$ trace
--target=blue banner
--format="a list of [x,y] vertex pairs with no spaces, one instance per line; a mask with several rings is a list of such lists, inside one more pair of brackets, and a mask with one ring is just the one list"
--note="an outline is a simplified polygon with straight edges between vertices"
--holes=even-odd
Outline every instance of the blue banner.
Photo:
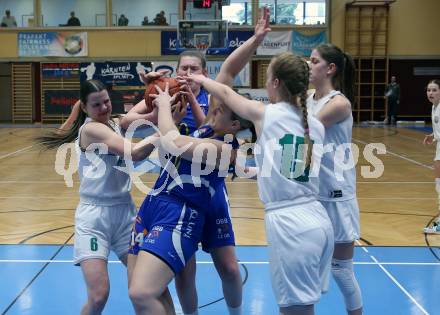
[[151,62],[92,62],[90,63],[80,63],[80,81],[95,79],[102,81],[106,86],[144,86],[144,84],[141,80],[141,74],[152,71],[152,67]]
[[87,33],[83,32],[75,34],[71,34],[59,32],[20,32],[17,34],[18,40],[18,57],[42,57],[46,56],[69,57],[83,57],[88,55],[87,38]]
[[79,63],[42,63],[41,66],[42,79],[53,78],[79,78]]
[[80,72],[80,81],[82,82],[86,80],[95,79],[99,80],[106,85],[112,102],[113,113],[120,114],[127,112],[138,102],[143,99],[145,88],[140,76],[153,70],[153,66],[151,62],[92,62],[90,63],[81,63],[79,68]]
[[[207,55],[228,55],[231,53],[253,35],[254,31],[228,31],[228,46],[223,48],[208,48],[206,52]],[[177,33],[174,31],[161,31],[161,55],[177,55],[186,50],[187,49],[179,47],[177,39]]]
[[296,31],[292,31],[292,51],[297,54],[303,56],[310,56],[311,52],[312,52],[313,48],[327,41],[326,37],[326,33],[325,31],[312,35],[305,35]]

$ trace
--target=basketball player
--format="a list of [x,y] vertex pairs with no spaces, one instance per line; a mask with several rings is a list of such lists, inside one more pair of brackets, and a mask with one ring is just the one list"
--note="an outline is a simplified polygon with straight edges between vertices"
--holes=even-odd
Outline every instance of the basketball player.
[[439,204],[438,207],[439,211],[431,226],[424,228],[424,232],[428,234],[440,234],[440,142],[439,144],[440,136],[440,80],[436,79],[429,82],[426,91],[428,100],[432,103],[432,124],[433,132],[430,134],[425,136],[423,143],[426,145],[432,144],[435,140],[437,142],[436,153],[434,160],[434,170],[436,187],[436,191],[438,195],[438,200]]
[[203,76],[193,75],[186,78],[202,85],[210,94],[239,115],[253,122],[258,136],[257,144],[260,148],[260,154],[256,154],[256,160],[259,171],[257,176],[260,198],[266,207],[265,220],[272,285],[279,307],[280,314],[314,314],[314,306],[319,300],[322,292],[327,290],[331,256],[333,251],[333,231],[326,211],[316,199],[318,188],[317,178],[309,176],[311,161],[316,159],[316,155],[312,153],[312,143],[321,143],[324,139],[324,128],[318,120],[307,115],[306,102],[309,79],[308,66],[304,60],[290,53],[284,53],[271,59],[267,72],[266,88],[271,104],[266,106],[261,102],[249,100],[241,96],[228,87]]
[[[309,112],[318,119],[326,127],[324,145],[326,149],[322,158],[319,176],[320,182],[318,199],[323,205],[331,219],[335,236],[335,249],[333,255],[331,272],[340,290],[344,297],[347,314],[356,315],[362,314],[362,298],[360,289],[353,270],[354,241],[360,238],[359,208],[356,197],[356,174],[354,165],[350,170],[343,171],[339,180],[337,175],[342,165],[353,159],[351,149],[353,120],[351,105],[354,95],[354,65],[351,57],[332,44],[323,44],[313,49],[310,58],[310,81],[317,89],[306,99]],[[336,150],[346,145],[342,159],[339,159]]]
[[[192,133],[205,122],[208,111],[208,93],[202,88],[193,83],[192,85],[182,84],[182,94],[184,94],[188,102],[187,106],[185,106],[185,115],[179,124],[179,129],[183,135],[188,135]],[[197,51],[184,51],[179,55],[177,68],[176,71],[178,76],[182,76],[191,73],[207,75],[206,63],[206,59],[204,55]],[[147,108],[144,99],[131,109],[121,120],[121,125],[125,130],[134,121],[138,119],[144,119],[156,124],[157,122],[157,116],[153,113],[147,113]],[[146,84],[157,78],[166,74],[168,70],[162,70],[155,72],[150,72],[143,77]]]
[[[147,196],[139,211],[132,242],[131,253],[137,256],[129,290],[131,299],[137,314],[163,314],[164,310],[158,299],[174,276],[180,273],[186,264],[192,260],[203,232],[203,226],[207,212],[216,209],[208,209],[213,199],[225,201],[224,176],[219,176],[219,168],[224,162],[220,162],[223,150],[237,149],[238,144],[235,139],[232,143],[232,148],[228,149],[231,145],[224,142],[223,137],[227,134],[234,134],[251,126],[249,122],[241,119],[221,105],[216,105],[212,115],[212,122],[210,126],[205,126],[193,133],[191,137],[179,135],[173,121],[170,108],[172,102],[167,89],[163,91],[159,90],[159,94],[154,102],[159,108],[158,126],[163,135],[173,131],[176,137],[173,142],[178,148],[184,147],[191,144],[181,157],[173,158],[173,162],[178,170],[178,179],[174,179],[165,166],[156,182],[152,193]],[[215,146],[217,152],[212,159],[204,159],[202,164],[213,169],[208,175],[194,174],[192,162],[201,145]],[[235,150],[227,160],[226,166],[235,159]],[[176,184],[179,180],[183,185]]]
[[[75,213],[75,228],[74,263],[81,266],[87,288],[88,298],[86,304],[82,307],[81,314],[101,314],[105,306],[109,293],[109,279],[107,266],[110,249],[114,251],[123,264],[127,265],[127,246],[131,233],[131,227],[136,213],[136,209],[130,195],[131,182],[130,177],[127,173],[119,171],[118,167],[124,165],[124,149],[129,148],[132,160],[141,160],[146,158],[154,148],[154,143],[158,138],[154,136],[146,138],[135,144],[127,141],[123,136],[117,119],[111,119],[112,105],[107,90],[102,82],[95,80],[89,80],[82,83],[80,91],[80,109],[74,122],[68,129],[63,129],[39,138],[39,142],[48,148],[56,148],[63,144],[68,143],[76,139],[76,149],[79,154],[80,200]],[[168,291],[165,291],[161,301],[165,305],[168,314],[174,314],[171,297]]]

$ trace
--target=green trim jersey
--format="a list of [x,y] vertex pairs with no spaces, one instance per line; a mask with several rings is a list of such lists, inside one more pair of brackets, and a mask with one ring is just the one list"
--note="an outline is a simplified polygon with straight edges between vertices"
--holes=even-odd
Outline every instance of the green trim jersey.
[[[352,138],[353,118],[351,114],[347,118],[325,129],[325,135],[323,153],[319,173],[319,194],[318,199],[321,201],[336,201],[349,200],[356,197],[356,171],[353,159],[352,148]],[[307,100],[307,104],[309,115],[316,116],[321,110],[334,96],[339,95],[344,96],[341,92],[333,90],[325,96],[317,100],[314,99],[314,94],[310,95]],[[348,169],[347,165],[354,165]]]
[[[265,107],[264,117],[259,137],[254,150],[259,171],[257,176],[260,198],[265,205],[266,211],[281,203],[298,204],[315,201],[318,190],[318,177],[311,172],[311,166],[306,167],[304,155],[308,151],[304,139],[303,115],[301,109],[294,105],[284,102],[270,104]],[[309,116],[308,120],[310,137],[313,143],[312,165],[319,164],[319,155],[315,150],[316,144],[322,143],[324,139],[324,127],[317,119]]]
[[433,134],[436,141],[439,141],[440,139],[440,104],[438,104],[432,106],[432,112],[431,116],[432,118],[432,122]]
[[[97,143],[91,144],[85,152],[80,146],[80,140],[82,129],[86,124],[93,121],[88,117],[81,127],[80,127],[75,145],[78,156],[78,170],[80,181],[79,193],[81,202],[112,206],[112,205],[131,202],[131,197],[130,193],[131,187],[131,180],[129,174],[120,170],[125,168],[125,162],[123,157],[110,153],[106,145],[102,143]],[[119,135],[123,136],[120,126],[110,120],[110,128]]]

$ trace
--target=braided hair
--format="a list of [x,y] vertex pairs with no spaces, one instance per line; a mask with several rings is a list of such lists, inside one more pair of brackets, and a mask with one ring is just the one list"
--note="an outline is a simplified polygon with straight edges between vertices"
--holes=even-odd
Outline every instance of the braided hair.
[[273,78],[278,78],[281,84],[282,89],[281,92],[282,97],[290,103],[293,104],[301,109],[303,115],[304,141],[307,146],[307,150],[304,158],[306,169],[311,164],[312,150],[312,142],[310,138],[308,119],[308,115],[306,103],[307,97],[307,91],[309,84],[309,68],[305,60],[299,56],[287,52],[279,55],[273,58],[270,64]]

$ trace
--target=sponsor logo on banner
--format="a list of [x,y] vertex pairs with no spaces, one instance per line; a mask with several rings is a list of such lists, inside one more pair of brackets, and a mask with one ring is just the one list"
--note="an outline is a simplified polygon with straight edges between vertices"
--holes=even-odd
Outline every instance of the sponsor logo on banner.
[[51,78],[79,78],[79,63],[42,63],[41,66],[41,70],[42,76],[44,79]]
[[[245,87],[250,86],[250,66],[251,65],[247,64],[234,79],[233,86],[243,86]],[[170,76],[176,76],[177,61],[158,61],[153,63],[153,67],[154,71],[164,70],[164,69],[169,71],[167,75]],[[215,79],[219,72],[223,61],[207,61],[207,73],[209,78]]]
[[84,57],[88,55],[87,32],[84,32],[73,34],[61,32],[20,32],[17,34],[18,38],[18,53],[19,57],[43,57],[47,56],[64,57]]
[[269,102],[267,91],[264,89],[239,89],[238,92],[242,94],[249,94],[252,99],[255,100],[268,104]]
[[[245,87],[250,86],[250,69],[249,62],[239,73],[234,79],[233,86],[243,86]],[[219,72],[222,64],[225,62],[221,61],[208,61],[207,63],[207,67],[208,75],[211,79],[215,79]]]
[[142,75],[153,70],[152,62],[91,62],[89,63],[81,63],[79,68],[80,74],[80,81],[82,82],[86,80],[97,79],[104,83],[108,88],[113,107],[112,111],[116,114],[121,114],[127,112],[143,98],[145,89],[142,79]]
[[[206,54],[209,55],[227,55],[231,53],[253,35],[253,31],[228,31],[228,43],[227,47],[219,48],[211,48],[207,49]],[[185,48],[179,47],[177,39],[177,33],[174,31],[161,31],[161,55],[177,55],[186,50]]]
[[102,81],[102,82],[107,85],[142,86],[144,85],[140,75],[152,71],[152,66],[151,62],[93,62],[89,63],[80,63],[80,81],[95,79]]
[[44,112],[47,114],[66,114],[66,115],[70,114],[72,106],[74,105],[79,98],[79,91],[75,90],[45,90],[44,95]]
[[313,35],[305,35],[296,31],[292,31],[292,51],[297,54],[303,56],[310,56],[311,52],[312,52],[313,48],[323,43],[326,43],[326,35],[325,30]]
[[278,32],[271,32],[267,34],[264,40],[257,49],[257,55],[275,55],[280,53],[289,51],[291,49],[292,31],[280,31]]

